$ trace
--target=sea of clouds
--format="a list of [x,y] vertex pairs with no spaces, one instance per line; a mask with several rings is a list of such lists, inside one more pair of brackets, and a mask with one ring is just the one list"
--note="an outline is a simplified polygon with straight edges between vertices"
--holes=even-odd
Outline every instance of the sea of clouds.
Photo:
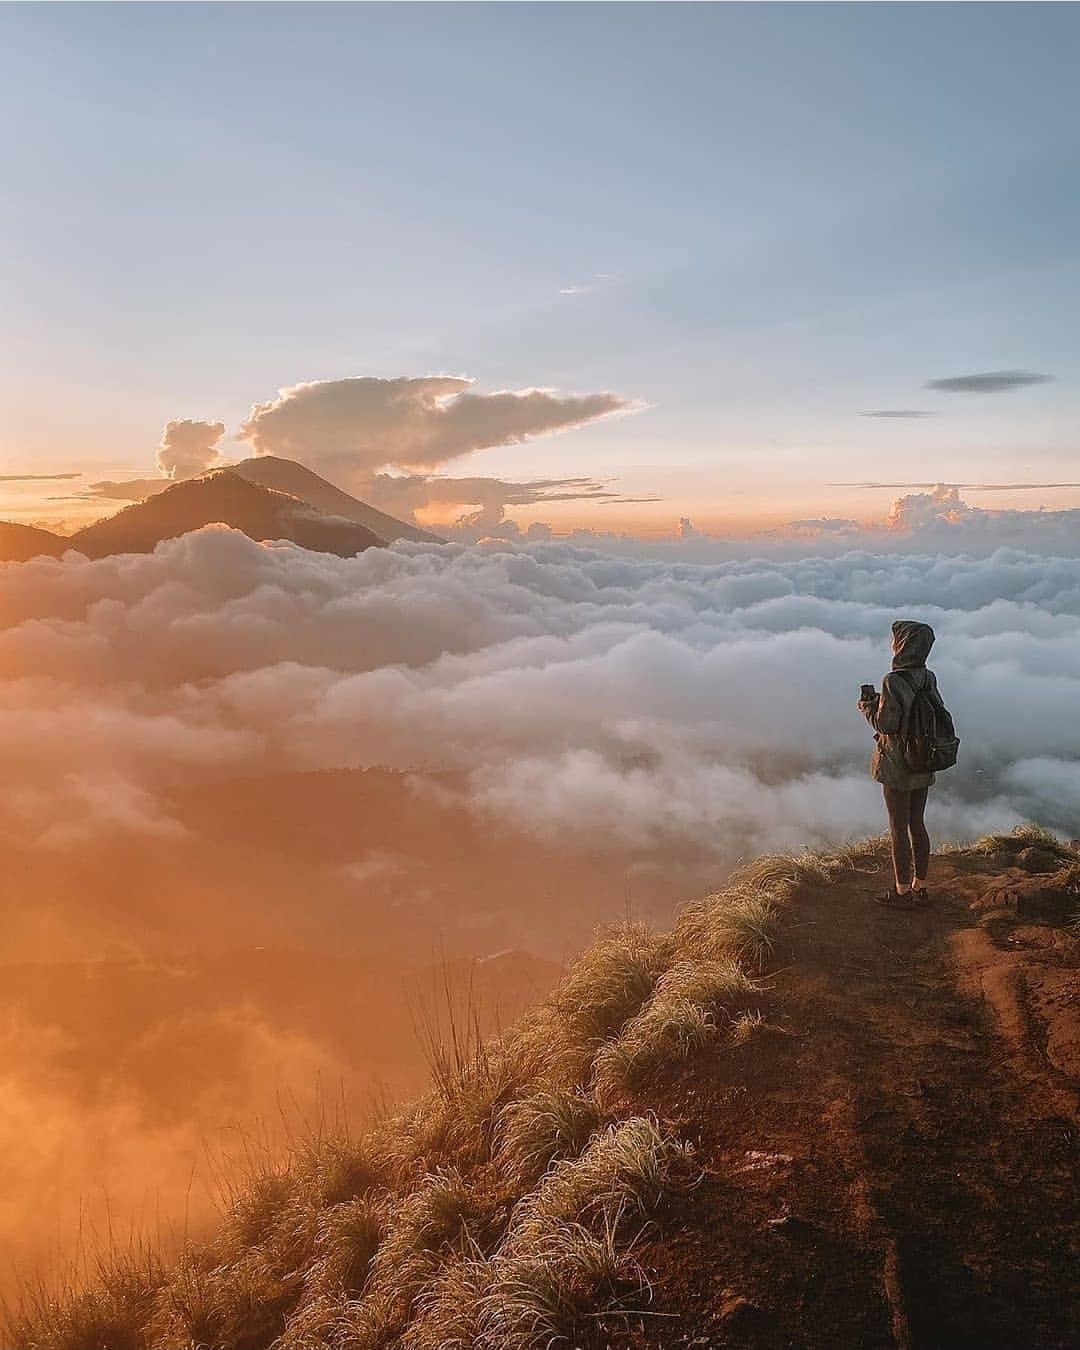
[[235,531],[213,527],[160,545],[154,555],[39,560],[0,567],[0,758],[6,789],[0,801],[0,831],[25,843],[68,850],[102,827],[171,836],[184,828],[169,815],[169,792],[178,785],[269,770],[370,767],[453,774],[448,788],[481,815],[563,845],[637,855],[688,845],[727,857],[880,832],[882,805],[866,771],[871,735],[855,706],[859,686],[887,670],[889,626],[897,615],[928,620],[939,635],[932,662],[963,741],[959,767],[941,778],[933,809],[937,837],[965,837],[1031,817],[1073,835],[1080,806],[1080,560],[1001,548],[985,556],[853,551],[830,557],[745,557],[710,563],[630,558],[564,543],[397,546],[346,559],[253,542]]

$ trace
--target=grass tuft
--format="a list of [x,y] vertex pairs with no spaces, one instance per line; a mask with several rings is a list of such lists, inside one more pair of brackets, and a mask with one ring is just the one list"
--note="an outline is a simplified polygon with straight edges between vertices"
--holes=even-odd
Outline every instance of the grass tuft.
[[540,1087],[533,1092],[506,1105],[500,1114],[497,1129],[498,1136],[497,1157],[506,1172],[523,1182],[530,1183],[540,1176],[554,1160],[578,1156],[599,1126],[600,1118],[595,1102],[580,1090]]
[[611,1334],[625,1330],[646,1311],[653,1295],[651,1286],[633,1251],[633,1242],[621,1243],[616,1237],[617,1218],[607,1221],[599,1234],[580,1224],[563,1224],[528,1249],[495,1260],[490,1284],[481,1301],[479,1345],[486,1350],[552,1350],[556,1347],[580,1350],[602,1350],[610,1345]]
[[144,1330],[165,1277],[163,1265],[152,1251],[140,1245],[129,1251],[109,1255],[99,1262],[94,1288],[80,1289],[72,1282],[51,1293],[38,1284],[25,1291],[22,1305],[6,1315],[3,1344],[26,1350],[149,1350]]
[[596,1043],[616,1034],[650,996],[657,980],[670,960],[669,944],[643,924],[626,923],[607,930],[576,962],[555,992],[553,1006],[580,1041]]
[[1037,846],[1051,851],[1063,861],[1075,861],[1076,853],[1073,848],[1059,840],[1055,834],[1042,826],[1028,823],[1016,826],[1011,832],[990,834],[982,837],[970,846],[972,851],[983,854],[991,854],[1001,852],[1008,854],[1017,854],[1029,847]]
[[400,1339],[401,1350],[474,1350],[480,1341],[480,1320],[482,1303],[491,1285],[492,1265],[478,1255],[454,1254],[445,1261],[436,1276],[417,1296],[413,1319]]
[[686,1059],[713,1043],[722,1030],[733,1027],[736,1017],[755,1003],[761,991],[735,961],[684,961],[672,967],[658,982],[652,999],[626,1027],[618,1038],[603,1045],[596,1056],[595,1075],[597,1098],[603,1102],[612,1102],[622,1091],[640,1088],[673,1063]]
[[623,1120],[594,1136],[580,1157],[554,1164],[533,1191],[521,1199],[512,1214],[506,1243],[511,1249],[531,1245],[557,1226],[581,1221],[590,1216],[606,1217],[635,1213],[645,1220],[653,1215],[666,1199],[689,1188],[695,1181],[692,1146],[663,1133],[653,1117],[641,1116]]
[[674,938],[679,950],[690,960],[735,960],[751,971],[761,972],[766,969],[774,951],[780,927],[780,908],[771,896],[744,882],[689,903],[681,910],[674,929]]

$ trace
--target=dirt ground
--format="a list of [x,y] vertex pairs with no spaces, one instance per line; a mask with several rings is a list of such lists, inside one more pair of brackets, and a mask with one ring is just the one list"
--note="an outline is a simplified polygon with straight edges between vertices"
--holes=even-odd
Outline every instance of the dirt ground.
[[660,1241],[644,1237],[640,1255],[656,1284],[651,1316],[629,1344],[651,1347],[788,1347],[1046,1350],[1080,1346],[1080,939],[1069,930],[1067,880],[1029,872],[1014,859],[954,853],[934,860],[932,905],[903,914],[882,910],[869,897],[887,883],[881,872],[850,872],[833,884],[806,889],[793,903],[786,945],[772,979],[767,1024],[736,1050],[698,1064],[673,1080],[663,1098],[667,1123],[696,1142],[707,1175]]

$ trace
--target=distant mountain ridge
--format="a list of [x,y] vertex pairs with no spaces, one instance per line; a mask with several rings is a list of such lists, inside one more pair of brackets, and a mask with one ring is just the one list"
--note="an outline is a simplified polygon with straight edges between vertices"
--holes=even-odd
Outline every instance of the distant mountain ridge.
[[227,468],[181,482],[71,535],[69,546],[93,559],[117,553],[152,551],[162,539],[173,538],[212,523],[225,523],[256,540],[287,540],[312,550],[350,556],[386,541],[366,527],[345,519],[328,515],[295,497],[254,484]]
[[0,561],[20,562],[39,556],[59,556],[72,545],[66,538],[45,529],[12,522],[0,522]]
[[164,539],[177,537],[209,524],[224,523],[258,541],[287,540],[306,548],[345,557],[400,539],[423,543],[442,542],[438,537],[371,507],[339,489],[298,463],[274,457],[259,457],[180,481],[66,537],[31,526],[0,522],[0,561],[24,561],[37,556],[59,557],[69,548],[93,559],[125,552],[149,552]]

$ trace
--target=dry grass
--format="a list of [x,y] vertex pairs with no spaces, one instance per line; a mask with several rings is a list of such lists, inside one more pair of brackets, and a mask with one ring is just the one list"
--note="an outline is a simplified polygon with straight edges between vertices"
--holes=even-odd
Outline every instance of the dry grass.
[[553,1161],[579,1155],[601,1122],[596,1103],[580,1090],[541,1086],[531,1093],[506,1105],[501,1112],[497,1126],[497,1157],[506,1172],[518,1180],[530,1183],[540,1176]]
[[477,1254],[455,1254],[445,1261],[436,1276],[417,1296],[413,1319],[400,1339],[401,1350],[474,1350],[480,1339],[480,1309],[491,1285],[492,1265]]
[[828,882],[837,865],[831,856],[807,849],[798,854],[765,854],[738,868],[730,880],[733,885],[744,885],[754,889],[768,892],[777,898],[787,898],[801,886]]
[[690,903],[680,911],[673,933],[679,952],[687,959],[712,961],[735,960],[750,970],[760,973],[768,967],[779,933],[781,911],[771,894],[745,881]]
[[890,841],[887,833],[863,839],[849,842],[841,846],[829,856],[831,871],[842,870],[879,872],[889,861],[890,849]]
[[361,1293],[367,1281],[374,1258],[384,1236],[386,1225],[385,1215],[380,1207],[368,1199],[357,1199],[332,1206],[321,1215],[314,1247],[314,1259],[306,1278],[306,1297],[356,1297]]
[[299,1277],[282,1278],[266,1267],[257,1248],[235,1264],[207,1267],[207,1253],[188,1253],[161,1292],[147,1327],[147,1341],[156,1350],[189,1350],[192,1345],[213,1346],[222,1350],[262,1350],[279,1336],[299,1292]]
[[575,963],[555,992],[553,1005],[568,1028],[581,1042],[596,1043],[616,1034],[650,996],[657,980],[670,960],[669,944],[643,924],[626,923],[607,930]]
[[663,1133],[653,1117],[641,1116],[623,1120],[594,1136],[580,1157],[556,1163],[543,1177],[536,1189],[521,1199],[513,1211],[505,1245],[512,1250],[531,1246],[557,1227],[591,1218],[636,1214],[644,1220],[655,1214],[665,1200],[691,1187],[696,1180],[691,1146]]
[[1013,831],[983,836],[970,846],[972,851],[984,854],[1002,853],[1016,854],[1029,847],[1038,847],[1051,851],[1064,862],[1076,861],[1076,853],[1074,849],[1061,841],[1051,831],[1031,823],[1015,827]]
[[310,1192],[313,1201],[318,1208],[329,1207],[365,1196],[387,1185],[388,1174],[384,1163],[377,1160],[368,1142],[355,1140],[346,1134],[313,1137],[301,1142],[296,1170],[299,1190]]
[[25,1290],[20,1308],[6,1311],[4,1344],[26,1350],[149,1350],[143,1331],[167,1273],[153,1251],[137,1243],[131,1249],[106,1256],[96,1263],[93,1288],[81,1287],[73,1274],[53,1291],[36,1284]]
[[358,1310],[373,1323],[397,1335],[405,1327],[411,1315],[414,1303],[448,1257],[471,1251],[475,1244],[473,1233],[482,1230],[490,1219],[475,1189],[454,1169],[426,1176],[412,1193],[390,1206],[382,1238],[373,1255]]
[[633,1228],[657,1221],[673,1198],[693,1187],[698,1176],[692,1150],[645,1113],[612,1122],[605,1105],[630,1086],[644,1087],[663,1064],[753,1033],[759,990],[748,973],[765,969],[773,954],[784,904],[797,888],[846,863],[807,856],[763,859],[723,891],[685,908],[671,934],[659,936],[640,923],[611,927],[576,961],[551,998],[527,1015],[512,1032],[485,1043],[467,1005],[427,1029],[434,1090],[416,1105],[375,1125],[362,1139],[320,1133],[298,1141],[283,1166],[250,1159],[235,1181],[213,1242],[187,1249],[167,1273],[157,1262],[103,1270],[96,1294],[74,1288],[30,1304],[7,1344],[30,1350],[316,1350],[534,1350],[544,1347],[599,1346],[647,1308],[650,1292],[633,1253]]
[[609,1345],[612,1330],[624,1330],[647,1311],[653,1291],[634,1253],[634,1241],[624,1242],[617,1237],[618,1218],[608,1219],[599,1233],[575,1222],[552,1229],[527,1250],[497,1258],[492,1264],[490,1281],[480,1303],[479,1338],[474,1344],[488,1350],[555,1350],[555,1346],[578,1350],[601,1350]]
[[655,1079],[658,1072],[693,1055],[713,1043],[722,1032],[729,1033],[739,1015],[753,1008],[761,992],[738,963],[730,959],[715,961],[683,961],[669,969],[658,982],[653,997],[625,1027],[619,1037],[602,1045],[595,1060],[594,1080],[598,1101],[612,1103],[625,1091],[637,1089]]

